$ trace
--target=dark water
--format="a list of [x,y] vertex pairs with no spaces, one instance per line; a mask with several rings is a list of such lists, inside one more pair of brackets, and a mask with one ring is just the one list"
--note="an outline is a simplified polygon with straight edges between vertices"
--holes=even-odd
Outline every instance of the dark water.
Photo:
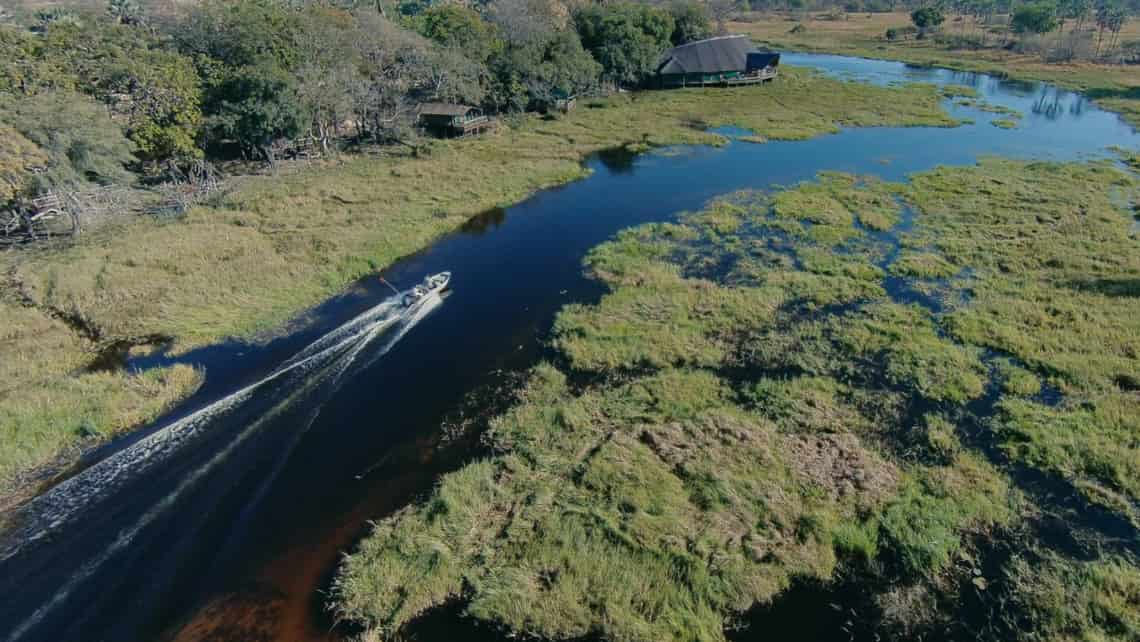
[[[335,639],[342,633],[320,608],[338,557],[365,532],[367,522],[394,510],[427,490],[439,473],[459,465],[470,451],[467,445],[437,449],[440,424],[470,391],[500,382],[501,372],[525,369],[541,357],[554,313],[567,302],[590,302],[602,295],[598,285],[582,277],[581,260],[588,250],[628,225],[669,219],[726,191],[794,184],[826,169],[871,174],[892,180],[941,164],[969,164],[986,155],[1063,160],[1103,156],[1110,144],[1136,149],[1140,139],[1127,124],[1076,94],[979,75],[909,68],[901,64],[828,56],[788,55],[784,61],[876,83],[920,81],[974,86],[987,101],[1025,112],[1019,128],[1006,131],[987,124],[998,115],[952,105],[951,113],[977,122],[960,128],[877,128],[850,130],[808,141],[684,148],[635,157],[617,151],[590,158],[590,178],[540,193],[517,206],[485,213],[443,240],[383,272],[386,279],[404,289],[433,271],[453,270],[453,292],[420,320],[394,319],[265,382],[205,420],[201,408],[265,377],[327,332],[381,304],[392,292],[373,277],[300,318],[288,335],[262,346],[226,342],[171,359],[161,354],[134,360],[127,367],[144,368],[174,361],[203,365],[207,384],[190,402],[149,429],[107,446],[95,456],[105,462],[50,491],[22,511],[22,540],[0,543],[0,636],[8,640],[152,640],[183,633],[183,638],[296,640]],[[427,618],[413,632],[417,639],[453,639],[456,608]],[[148,465],[87,480],[109,462],[146,447],[161,453]],[[157,446],[179,418],[196,426],[178,448]],[[494,630],[465,630],[463,637],[498,638]],[[74,503],[64,500],[87,484],[92,491]],[[840,629],[819,635],[848,639]]]

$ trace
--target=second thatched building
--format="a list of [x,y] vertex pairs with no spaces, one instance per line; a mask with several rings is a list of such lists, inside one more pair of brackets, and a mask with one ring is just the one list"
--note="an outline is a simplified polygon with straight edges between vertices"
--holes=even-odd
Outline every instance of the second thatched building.
[[697,41],[674,47],[663,55],[656,70],[659,87],[708,86],[727,86],[765,82],[775,78],[781,54],[769,50],[756,48],[746,35],[729,35]]

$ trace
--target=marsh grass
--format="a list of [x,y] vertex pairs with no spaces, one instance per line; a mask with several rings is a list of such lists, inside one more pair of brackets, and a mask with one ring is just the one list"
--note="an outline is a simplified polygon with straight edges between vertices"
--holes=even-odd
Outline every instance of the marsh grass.
[[69,450],[92,445],[150,421],[195,390],[201,382],[201,372],[183,364],[138,374],[91,372],[50,380],[36,387],[29,386],[6,393],[0,404],[0,450],[1,492],[6,495],[18,492],[30,480],[20,477],[22,471],[29,471]]
[[939,279],[951,277],[958,273],[959,269],[937,254],[930,252],[906,251],[891,265],[891,272],[898,275],[914,277],[924,279]]
[[[1010,460],[1068,483],[1091,500],[1128,516],[1138,498],[1134,381],[1121,373],[1137,368],[1136,322],[1128,289],[1100,292],[1092,283],[1118,283],[1140,271],[1129,221],[1114,193],[1135,193],[1135,179],[1106,163],[1064,164],[987,160],[973,168],[938,168],[895,186],[834,174],[772,194],[746,192],[722,197],[672,223],[627,229],[589,254],[586,269],[611,290],[596,305],[568,305],[555,321],[554,342],[566,373],[546,364],[537,368],[521,403],[495,422],[487,438],[496,455],[443,480],[431,498],[383,521],[340,571],[336,597],[344,615],[391,633],[421,610],[458,596],[471,615],[534,635],[559,639],[596,631],[608,639],[722,639],[724,621],[786,588],[793,577],[830,578],[838,564],[856,564],[885,573],[884,584],[943,592],[936,605],[951,605],[956,564],[972,558],[971,543],[1052,508],[1040,494],[1023,494],[1004,466]],[[1136,620],[1136,605],[1128,602],[1133,562],[1105,560],[1107,592],[1090,575],[1066,587],[1080,605],[1106,600],[1112,622]],[[944,310],[894,300],[887,279],[970,291]],[[892,260],[883,231],[856,223],[867,209],[899,222],[903,206],[913,209],[913,224],[883,227],[903,248]],[[990,426],[1007,461],[976,450],[962,425]],[[1008,604],[1036,602],[1048,578],[996,607],[1004,617],[1022,617]],[[1059,405],[1039,399],[1043,379],[1064,389]],[[485,509],[474,519],[463,509],[450,519],[451,497]],[[1072,621],[1092,632],[1106,621],[1084,614]],[[734,258],[733,268],[717,275],[702,266],[722,264]],[[592,384],[579,391],[566,381],[581,374]]]
[[[569,638],[595,631],[610,639],[723,639],[723,614],[743,610],[787,587],[793,576],[829,577],[836,562],[833,540],[838,535],[847,547],[874,547],[847,527],[860,506],[876,506],[881,500],[868,491],[841,496],[817,485],[822,477],[801,472],[787,458],[786,438],[764,417],[733,406],[726,384],[704,371],[668,370],[627,385],[572,395],[563,375],[544,365],[534,372],[525,402],[495,422],[488,439],[503,454],[445,477],[431,499],[379,524],[358,553],[347,560],[335,584],[343,613],[390,633],[425,608],[455,595],[466,594],[468,614],[546,638]],[[863,450],[852,451],[873,477],[893,484],[891,467]]]
[[1132,560],[1115,556],[1093,561],[1073,561],[1052,553],[1014,559],[1005,574],[1013,588],[1011,593],[1025,619],[1025,626],[1057,639],[1074,638],[1094,640],[1132,640],[1140,636],[1140,618],[1136,606],[1140,598],[1140,571]]

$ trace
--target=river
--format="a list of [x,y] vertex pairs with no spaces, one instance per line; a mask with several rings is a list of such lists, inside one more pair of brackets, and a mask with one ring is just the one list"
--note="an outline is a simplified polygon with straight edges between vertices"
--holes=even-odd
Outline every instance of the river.
[[[373,276],[297,319],[285,335],[261,345],[230,341],[173,357],[161,353],[124,359],[122,367],[141,369],[176,362],[200,365],[208,375],[201,391],[155,425],[102,447],[71,480],[48,490],[17,514],[18,530],[0,548],[0,635],[6,640],[337,640],[346,634],[324,611],[324,594],[340,556],[366,532],[368,521],[392,512],[429,489],[437,476],[479,453],[472,438],[444,439],[440,423],[463,421],[457,413],[475,390],[487,396],[543,357],[553,315],[565,303],[597,301],[602,289],[581,274],[585,252],[626,226],[671,219],[717,195],[744,188],[765,189],[810,179],[822,169],[871,174],[893,181],[940,164],[967,165],[986,155],[1063,161],[1108,156],[1108,145],[1140,149],[1140,136],[1126,123],[1077,94],[1034,83],[1012,82],[981,74],[915,68],[897,63],[825,55],[787,54],[783,62],[872,83],[924,82],[970,86],[987,102],[1024,113],[1015,129],[994,128],[989,121],[1007,116],[945,101],[952,115],[976,122],[955,128],[862,128],[804,141],[675,148],[634,156],[621,152],[599,153],[586,161],[593,174],[583,180],[539,193],[516,206],[484,213],[458,231],[382,272],[387,281],[406,289],[430,272],[453,271],[452,292],[413,319],[393,316],[390,289]],[[495,631],[464,627],[448,608],[413,627],[416,639],[445,640],[456,636],[497,638]]]

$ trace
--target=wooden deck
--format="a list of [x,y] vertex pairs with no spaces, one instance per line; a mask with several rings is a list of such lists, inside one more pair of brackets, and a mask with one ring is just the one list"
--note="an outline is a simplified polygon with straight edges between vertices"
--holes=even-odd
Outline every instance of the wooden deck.
[[760,71],[734,78],[726,78],[720,84],[724,86],[751,85],[770,81],[776,78],[778,71],[773,68],[760,70]]
[[452,128],[455,135],[460,136],[465,136],[476,135],[485,131],[493,127],[493,122],[488,116],[480,116],[478,117],[469,119],[459,125],[453,125]]
[[773,81],[777,76],[779,71],[775,68],[766,68],[758,71],[733,77],[716,78],[699,81],[687,81],[683,80],[666,83],[662,80],[662,87],[671,88],[696,87],[728,87],[752,85]]

